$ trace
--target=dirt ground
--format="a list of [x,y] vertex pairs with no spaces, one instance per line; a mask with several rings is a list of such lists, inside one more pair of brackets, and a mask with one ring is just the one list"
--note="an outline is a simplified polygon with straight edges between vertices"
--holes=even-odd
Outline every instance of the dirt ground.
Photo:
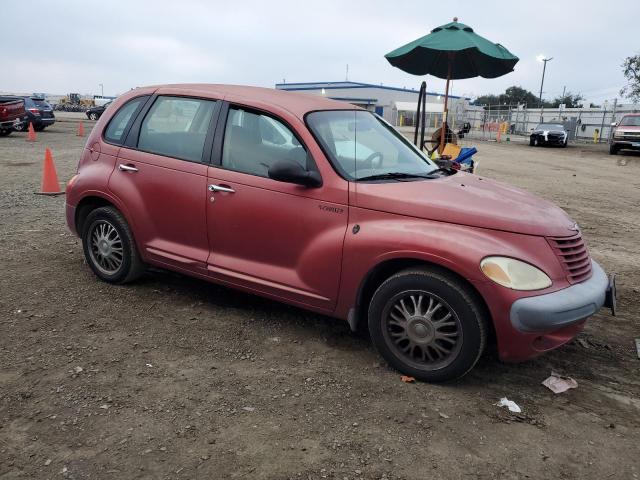
[[[118,288],[99,282],[85,265],[79,240],[67,231],[63,217],[64,197],[36,197],[45,146],[51,147],[62,183],[72,176],[84,139],[74,136],[76,124],[60,122],[38,135],[38,143],[28,144],[23,133],[0,139],[0,472],[0,479],[28,478],[111,479],[325,478],[352,479],[496,478],[501,479],[631,479],[640,477],[640,363],[633,342],[640,334],[640,155],[608,156],[603,146],[571,146],[567,149],[531,148],[522,144],[477,143],[481,175],[516,184],[560,204],[581,226],[593,256],[608,270],[619,273],[620,313],[614,318],[604,311],[592,318],[578,340],[537,360],[515,365],[501,363],[489,352],[470,375],[458,382],[444,385],[406,384],[380,360],[366,339],[353,335],[345,323],[168,272],[154,271],[133,285]],[[556,396],[540,384],[553,369],[577,379],[578,388]],[[515,415],[494,405],[504,396],[519,403],[524,413]]]

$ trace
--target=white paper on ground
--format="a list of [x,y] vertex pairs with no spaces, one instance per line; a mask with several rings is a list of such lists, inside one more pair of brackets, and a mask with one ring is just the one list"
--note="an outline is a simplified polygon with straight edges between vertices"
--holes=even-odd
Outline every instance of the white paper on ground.
[[577,381],[570,377],[561,376],[553,371],[550,376],[541,383],[553,392],[557,394],[562,393],[572,388],[577,388],[578,386]]
[[505,397],[504,397],[500,399],[500,400],[496,405],[500,407],[504,407],[506,406],[509,410],[510,411],[516,413],[521,413],[521,408],[513,401],[509,400]]

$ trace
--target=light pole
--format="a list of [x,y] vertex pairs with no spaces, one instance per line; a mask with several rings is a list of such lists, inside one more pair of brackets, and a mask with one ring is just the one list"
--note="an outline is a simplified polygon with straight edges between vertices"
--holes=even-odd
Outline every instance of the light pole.
[[105,97],[104,96],[103,84],[101,82],[99,85],[101,89],[101,97]]
[[538,55],[537,59],[542,62],[544,63],[543,68],[539,98],[539,108],[542,108],[542,97],[544,80],[546,69],[546,63],[549,61],[553,60],[553,57],[547,58],[546,59],[544,55]]

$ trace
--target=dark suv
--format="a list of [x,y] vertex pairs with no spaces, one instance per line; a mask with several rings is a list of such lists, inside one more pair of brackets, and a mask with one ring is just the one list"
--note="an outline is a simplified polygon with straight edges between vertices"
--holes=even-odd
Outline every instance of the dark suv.
[[15,130],[20,131],[27,130],[29,123],[33,124],[35,131],[41,131],[55,123],[55,118],[52,107],[44,99],[35,97],[19,97],[24,99],[27,117],[25,122],[14,127]]

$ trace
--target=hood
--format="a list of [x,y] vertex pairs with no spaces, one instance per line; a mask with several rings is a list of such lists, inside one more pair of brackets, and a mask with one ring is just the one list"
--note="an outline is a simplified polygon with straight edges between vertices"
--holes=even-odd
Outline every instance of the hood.
[[525,234],[543,236],[567,236],[575,234],[575,222],[561,209],[552,203],[520,189],[475,175],[461,172],[453,175],[436,179],[420,181],[377,183],[355,183],[357,195],[355,201],[358,207],[438,221]]
[[632,133],[640,132],[640,126],[628,125],[618,125],[615,129],[616,132],[634,132]]
[[547,134],[551,133],[556,134],[566,134],[566,130],[556,129],[537,129],[532,132],[535,134]]

